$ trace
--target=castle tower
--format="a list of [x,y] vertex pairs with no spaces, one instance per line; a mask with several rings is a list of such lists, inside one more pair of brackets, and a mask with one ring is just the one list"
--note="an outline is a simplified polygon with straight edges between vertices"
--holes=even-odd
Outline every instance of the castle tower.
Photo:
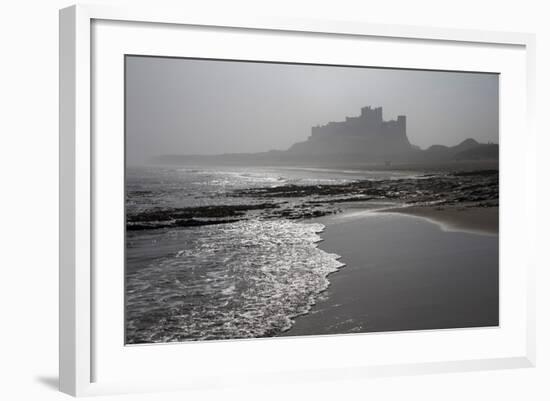
[[377,123],[381,123],[383,120],[382,107],[375,108],[371,108],[371,106],[369,106],[361,108],[361,117],[368,120],[372,123],[376,124]]
[[404,115],[399,115],[397,118],[397,122],[400,129],[403,133],[404,134],[406,134],[406,116]]

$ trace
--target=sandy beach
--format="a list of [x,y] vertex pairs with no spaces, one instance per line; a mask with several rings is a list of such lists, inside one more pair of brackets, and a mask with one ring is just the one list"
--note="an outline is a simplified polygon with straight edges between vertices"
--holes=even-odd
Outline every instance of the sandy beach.
[[[341,261],[347,265],[329,277],[331,285],[308,314],[297,318],[293,327],[282,335],[289,336],[315,334],[326,334],[498,326],[499,322],[498,295],[498,235],[493,234],[499,229],[494,224],[496,208],[473,208],[465,210],[446,209],[442,211],[428,208],[410,208],[381,212],[349,210],[342,214],[322,219],[326,227],[320,249],[342,255]],[[444,223],[457,229],[444,231]]]

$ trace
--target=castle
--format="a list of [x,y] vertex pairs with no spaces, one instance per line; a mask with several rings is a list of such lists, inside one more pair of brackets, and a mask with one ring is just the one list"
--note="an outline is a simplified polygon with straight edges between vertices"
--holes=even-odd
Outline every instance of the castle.
[[339,122],[330,122],[325,125],[312,127],[310,138],[322,137],[336,135],[359,136],[369,137],[378,136],[401,138],[406,138],[406,116],[398,115],[397,120],[383,121],[383,111],[382,107],[372,108],[368,106],[362,108],[360,116],[356,117],[346,117],[345,121]]
[[310,136],[307,141],[295,144],[288,150],[297,153],[332,154],[336,153],[343,154],[355,154],[359,153],[380,156],[401,154],[411,151],[412,147],[407,137],[406,130],[406,116],[400,114],[396,120],[384,121],[382,107],[373,108],[369,106],[362,108],[359,117],[346,117],[345,121],[331,122],[325,125],[312,127]]
[[160,160],[166,164],[180,164],[193,163],[244,165],[277,165],[346,166],[372,164],[390,166],[396,163],[431,163],[435,164],[469,160],[482,160],[489,161],[498,168],[499,144],[481,144],[472,139],[468,139],[455,146],[434,145],[425,150],[411,144],[407,136],[406,128],[406,116],[400,115],[394,120],[384,121],[382,107],[362,107],[359,117],[346,117],[344,121],[329,123],[325,125],[312,127],[310,136],[304,141],[292,144],[287,150],[273,150],[257,153],[232,153],[217,155],[165,155]]

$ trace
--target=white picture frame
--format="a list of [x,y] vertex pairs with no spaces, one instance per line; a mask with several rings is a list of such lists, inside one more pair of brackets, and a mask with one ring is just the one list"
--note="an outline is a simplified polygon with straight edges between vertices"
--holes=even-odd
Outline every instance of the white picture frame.
[[[527,188],[534,188],[534,178],[527,173],[535,171],[534,131],[532,126],[534,107],[534,35],[522,33],[492,32],[407,26],[376,25],[359,22],[299,20],[269,18],[249,20],[218,19],[207,15],[191,15],[182,10],[169,11],[153,8],[113,8],[106,6],[79,5],[60,10],[60,338],[60,391],[76,396],[100,394],[199,388],[240,384],[239,379],[221,370],[212,374],[198,368],[183,379],[176,376],[148,378],[147,374],[137,380],[111,375],[105,380],[98,380],[97,353],[105,352],[103,337],[97,335],[96,326],[103,319],[94,306],[94,292],[101,281],[93,272],[98,259],[93,245],[98,215],[95,202],[97,155],[105,147],[94,142],[94,111],[92,78],[96,64],[94,57],[106,40],[93,41],[94,24],[99,21],[147,24],[159,27],[201,27],[205,29],[229,29],[253,34],[257,32],[360,39],[365,38],[413,41],[474,48],[479,47],[512,48],[517,50],[518,69],[510,74],[526,74],[513,82],[526,95],[517,101],[526,108],[513,124],[521,124],[525,146],[515,148],[524,162],[513,172],[506,170],[514,180],[523,180]],[[392,362],[393,358],[387,358],[388,350],[375,362],[358,357],[331,363],[297,366],[293,369],[285,369],[283,361],[274,371],[263,367],[242,368],[248,375],[241,379],[241,383],[310,380],[345,377],[360,378],[374,376],[528,367],[535,365],[534,279],[535,261],[528,249],[534,242],[536,210],[527,207],[527,196],[535,198],[533,192],[520,199],[507,199],[504,191],[503,206],[515,202],[521,213],[521,221],[510,219],[510,224],[501,224],[510,244],[515,234],[523,237],[513,258],[519,265],[520,279],[508,284],[517,289],[516,297],[521,300],[517,312],[520,322],[509,330],[515,332],[493,351],[484,354],[480,352],[441,360],[421,360],[412,355],[404,362]],[[253,352],[281,353],[280,345],[314,351],[321,340],[329,347],[340,347],[345,340],[359,346],[367,340],[383,344],[388,337],[393,345],[413,338],[385,333],[367,337],[360,335],[350,337],[310,338],[277,340],[220,343],[187,350],[188,355],[216,352],[231,353],[230,347],[237,348],[246,355]],[[456,339],[464,338],[464,344],[473,344],[483,333],[470,330],[445,334]],[[122,32],[131,29],[127,26],[102,32],[115,35],[123,41],[113,39],[113,51],[123,51],[114,47],[133,35]],[[154,354],[165,345],[147,347],[148,361],[157,360]],[[421,341],[425,344],[441,335],[437,330]],[[149,46],[154,46],[156,35],[149,35]],[[134,362],[142,357],[136,352],[130,359]],[[503,150],[501,163],[506,163],[507,152]],[[169,31],[159,29],[159,35],[169,35]],[[503,91],[501,97],[512,96],[510,91]],[[145,25],[135,26],[135,33]],[[513,233],[520,223],[521,231]]]

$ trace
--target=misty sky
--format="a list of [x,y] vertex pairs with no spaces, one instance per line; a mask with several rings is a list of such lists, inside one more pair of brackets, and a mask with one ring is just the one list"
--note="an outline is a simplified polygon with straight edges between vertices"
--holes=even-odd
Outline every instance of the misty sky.
[[129,56],[126,61],[126,113],[127,159],[129,164],[140,164],[155,156],[166,154],[209,154],[265,151],[273,149],[286,149],[296,142],[307,139],[312,126],[359,115],[361,106],[382,106],[385,120],[394,119],[401,114],[407,115],[407,132],[410,142],[423,148],[435,144],[454,145],[470,137],[482,142],[498,142],[498,75],[485,74],[300,65],[236,62]]

